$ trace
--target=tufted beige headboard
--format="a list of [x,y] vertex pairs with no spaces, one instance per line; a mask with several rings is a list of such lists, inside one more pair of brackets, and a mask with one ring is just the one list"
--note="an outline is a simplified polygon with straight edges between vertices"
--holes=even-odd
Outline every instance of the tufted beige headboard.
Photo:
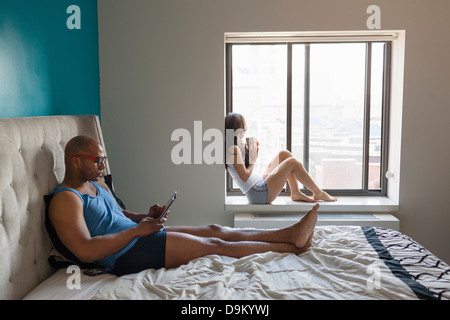
[[[104,146],[103,138],[98,117],[94,116],[50,116],[46,117],[14,118],[0,119],[0,299],[20,299],[54,272],[47,260],[52,247],[44,225],[44,201],[43,196],[51,192],[57,184],[61,182],[64,176],[64,148],[69,139],[76,135],[83,134],[98,140]],[[107,174],[109,174],[109,167],[107,163]]]

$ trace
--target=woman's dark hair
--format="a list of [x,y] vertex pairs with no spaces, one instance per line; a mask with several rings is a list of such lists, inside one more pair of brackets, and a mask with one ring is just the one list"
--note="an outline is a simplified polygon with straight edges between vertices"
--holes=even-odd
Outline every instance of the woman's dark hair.
[[[245,131],[246,129],[246,123],[244,118],[241,114],[237,113],[228,113],[226,117],[225,118],[225,131],[227,135],[227,130],[233,130],[234,133],[238,130],[240,129]],[[248,167],[249,163],[249,151],[247,145],[245,147],[245,166]],[[236,135],[234,134],[233,141],[233,145],[238,145]],[[227,169],[227,166],[226,162],[225,160],[225,165]],[[226,144],[227,138],[226,140],[225,138],[225,146]],[[225,150],[225,155],[227,151],[228,150]]]

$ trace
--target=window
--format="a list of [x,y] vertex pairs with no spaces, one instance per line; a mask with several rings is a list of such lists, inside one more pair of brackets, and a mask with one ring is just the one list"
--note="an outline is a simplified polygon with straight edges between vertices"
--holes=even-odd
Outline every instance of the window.
[[[334,195],[386,195],[387,147],[389,131],[390,77],[392,35],[340,35],[335,33],[303,36],[296,34],[274,35],[234,34],[226,35],[226,111],[242,113],[246,119],[248,128],[247,136],[256,136],[260,143],[260,154],[254,170],[262,172],[265,165],[282,149],[290,150],[302,163],[319,186]],[[229,176],[227,182],[227,195],[240,194]],[[285,192],[289,192],[287,184]]]

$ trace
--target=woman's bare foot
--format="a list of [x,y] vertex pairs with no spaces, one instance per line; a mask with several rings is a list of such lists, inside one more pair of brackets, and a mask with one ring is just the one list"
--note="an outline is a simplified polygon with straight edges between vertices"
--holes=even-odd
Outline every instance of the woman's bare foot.
[[337,201],[337,198],[331,196],[327,193],[324,191],[322,190],[318,193],[316,193],[313,195],[313,199],[317,201],[321,200],[329,202],[332,202]]
[[299,222],[292,226],[293,230],[293,241],[294,245],[298,248],[304,248],[312,236],[317,220],[317,212],[320,204],[316,204]]
[[294,201],[314,202],[318,202],[317,201],[310,197],[306,195],[302,192],[299,190],[296,192],[293,191],[291,194],[291,199]]

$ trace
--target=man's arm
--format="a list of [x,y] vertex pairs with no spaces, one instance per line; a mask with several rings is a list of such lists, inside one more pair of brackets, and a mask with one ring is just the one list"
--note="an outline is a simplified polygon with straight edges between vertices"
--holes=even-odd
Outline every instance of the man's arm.
[[[147,218],[151,218],[156,219],[160,217],[165,208],[165,206],[161,206],[157,204],[154,204],[149,210],[148,214],[141,214],[133,212],[126,210],[122,210],[122,211],[126,217],[137,223],[139,223],[142,219]],[[170,214],[170,209],[169,212]]]
[[163,228],[162,221],[144,218],[137,226],[114,234],[92,237],[86,225],[83,213],[83,206],[81,200],[75,193],[68,191],[62,191],[55,195],[50,203],[49,212],[49,218],[61,241],[81,262],[92,262],[111,255],[117,252],[127,245],[135,237],[142,236],[156,232]]
[[[160,216],[164,209],[165,208],[155,204],[149,210],[148,214],[142,214],[122,209],[123,214],[128,218],[137,223],[138,223],[143,219],[147,217],[156,218]],[[112,193],[108,186],[103,180],[99,179],[97,182],[100,186],[107,190],[112,194]]]
[[138,223],[144,218],[148,216],[144,214],[141,214],[122,209],[123,214],[128,218],[137,223]]

